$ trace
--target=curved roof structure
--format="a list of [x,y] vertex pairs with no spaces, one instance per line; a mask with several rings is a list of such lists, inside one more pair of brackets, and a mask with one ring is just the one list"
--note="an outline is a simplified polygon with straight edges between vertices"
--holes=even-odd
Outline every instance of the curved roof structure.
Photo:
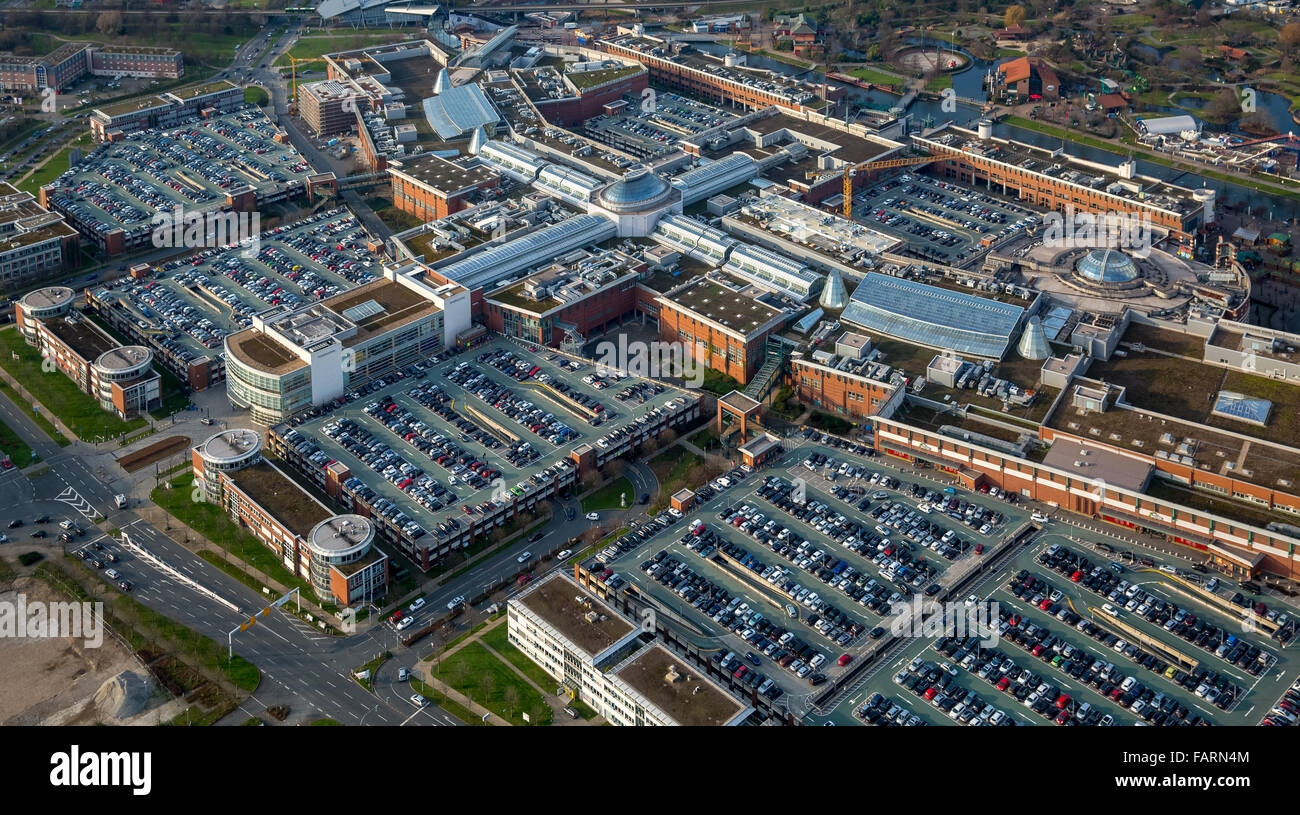
[[986,358],[1001,359],[1024,312],[1022,307],[961,292],[872,272],[859,284],[842,316],[843,320],[875,332],[932,348],[950,350]]
[[632,212],[651,209],[663,203],[669,196],[672,190],[668,183],[644,167],[638,167],[630,170],[620,179],[606,186],[598,195],[599,202],[603,208],[616,212]]
[[496,123],[499,119],[498,113],[479,86],[472,83],[455,87],[447,87],[439,94],[423,100],[423,111],[430,125],[442,140],[456,139],[482,126]]
[[617,230],[611,220],[595,215],[576,215],[558,223],[538,230],[437,269],[438,273],[471,290],[492,284],[526,268],[535,268],[577,247],[598,242],[614,236]]
[[1139,275],[1138,270],[1132,259],[1119,250],[1113,249],[1093,249],[1076,264],[1076,272],[1083,277],[1099,283],[1122,283],[1131,281]]

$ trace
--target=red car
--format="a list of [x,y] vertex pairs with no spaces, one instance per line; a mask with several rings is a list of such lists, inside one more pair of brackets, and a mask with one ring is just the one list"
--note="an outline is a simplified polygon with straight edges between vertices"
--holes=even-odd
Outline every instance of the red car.
[[405,616],[403,610],[396,610],[389,618],[389,622],[393,623],[397,622]]
[[983,553],[985,548],[982,543],[978,544],[974,547],[974,552],[978,555]]
[[748,671],[748,666],[742,665],[733,673],[733,677],[739,679],[743,677]]
[[1071,575],[1070,580],[1077,583],[1082,578],[1083,572],[1075,570]]
[[932,700],[937,695],[938,691],[938,687],[931,687],[924,692],[924,698],[928,701]]
[[1010,679],[1007,677],[1002,677],[997,684],[997,690],[1006,692],[1010,684]]
[[851,654],[845,653],[840,656],[837,661],[839,666],[844,666],[851,662],[853,658]]
[[1059,709],[1063,710],[1071,704],[1072,700],[1068,694],[1061,694],[1054,704]]

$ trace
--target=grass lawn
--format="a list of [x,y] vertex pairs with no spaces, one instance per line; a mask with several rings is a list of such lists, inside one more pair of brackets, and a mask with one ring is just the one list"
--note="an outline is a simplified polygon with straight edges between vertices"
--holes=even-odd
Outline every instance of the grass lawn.
[[535,663],[509,642],[508,637],[508,624],[501,624],[482,635],[482,641],[512,664],[540,687],[549,688],[555,684],[555,680]]
[[896,85],[900,85],[907,81],[903,77],[872,68],[858,68],[848,72],[852,76],[871,83],[887,86]]
[[318,58],[325,54],[411,39],[412,33],[403,31],[385,29],[381,31],[360,31],[322,35],[306,35],[299,38],[290,51],[276,59],[274,66],[290,66],[289,56],[300,60]]
[[[74,148],[70,146],[65,148],[52,156],[26,179],[16,185],[21,190],[38,196],[40,187],[51,183],[70,167],[70,154]],[[81,146],[83,154],[87,151],[87,147]]]
[[615,481],[583,498],[581,502],[583,512],[602,510],[619,509],[623,508],[620,502],[621,496],[626,495],[628,506],[633,505],[637,499],[632,483],[627,477],[621,477]]
[[265,106],[269,101],[269,96],[263,88],[254,86],[245,88],[245,103],[261,106]]
[[154,489],[151,494],[151,500],[160,507],[195,530],[219,547],[229,550],[233,555],[284,585],[299,588],[312,602],[319,602],[307,581],[293,575],[284,566],[276,554],[245,530],[237,527],[219,507],[202,501],[193,501],[193,473],[187,473],[169,482],[173,488],[167,489],[165,484]]
[[[453,654],[444,657],[434,671],[437,678],[513,724],[538,726],[550,724],[552,717],[551,708],[534,688],[522,679],[505,663],[477,642],[472,642]],[[517,702],[512,707],[507,701],[511,688],[517,696]],[[521,712],[528,712],[532,722],[523,722]]]
[[[71,441],[61,434],[44,413],[43,412],[30,414],[36,424],[53,440],[62,447],[70,445]],[[0,393],[4,393],[17,405],[24,405],[25,401],[6,383],[0,382]]]
[[20,468],[27,466],[32,461],[32,452],[29,446],[8,426],[0,421],[0,451],[7,455],[14,465]]
[[146,420],[140,417],[126,421],[101,408],[98,401],[79,390],[76,385],[59,371],[43,372],[41,354],[24,342],[15,325],[0,330],[0,365],[26,388],[45,408],[53,411],[80,438],[111,438],[146,425]]
[[413,677],[409,682],[411,689],[469,726],[489,726],[483,720],[468,709],[441,693],[436,689],[419,679]]

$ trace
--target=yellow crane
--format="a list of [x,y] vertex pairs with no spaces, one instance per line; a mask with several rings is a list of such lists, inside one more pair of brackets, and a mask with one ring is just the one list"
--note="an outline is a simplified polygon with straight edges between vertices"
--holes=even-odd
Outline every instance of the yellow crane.
[[296,73],[296,66],[300,63],[308,63],[325,62],[325,58],[296,58],[286,54],[285,56],[289,59],[291,66],[291,99],[289,109],[290,116],[296,116],[298,111],[296,97],[297,92]]
[[843,186],[843,216],[852,219],[853,177],[860,171],[873,171],[897,167],[921,165],[944,159],[943,156],[928,155],[880,160],[872,160],[851,165],[835,170],[823,170],[809,171],[805,173],[806,178],[812,178],[838,174],[842,176]]

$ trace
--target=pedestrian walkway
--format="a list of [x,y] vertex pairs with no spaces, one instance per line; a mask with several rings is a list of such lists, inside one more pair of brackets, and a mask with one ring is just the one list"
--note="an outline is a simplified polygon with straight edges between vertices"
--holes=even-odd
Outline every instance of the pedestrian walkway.
[[[572,719],[563,711],[568,703],[552,691],[541,687],[503,655],[491,647],[483,638],[486,633],[501,625],[507,624],[507,615],[502,614],[442,653],[441,658],[451,656],[472,643],[477,642],[516,675],[539,693],[552,709],[552,725],[601,725],[605,720],[597,715],[590,720]],[[497,726],[510,725],[507,721],[440,680],[433,676],[433,662],[423,660],[415,667],[422,680],[454,701],[481,717],[488,713],[490,723]]]

